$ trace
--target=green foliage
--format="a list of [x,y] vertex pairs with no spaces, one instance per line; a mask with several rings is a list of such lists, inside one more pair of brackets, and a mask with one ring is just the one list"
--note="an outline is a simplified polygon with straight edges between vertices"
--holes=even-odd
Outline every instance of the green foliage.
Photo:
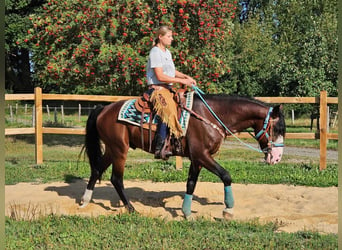
[[220,83],[218,86],[222,92],[234,94],[253,96],[272,96],[277,95],[277,85],[273,84],[274,72],[273,68],[276,60],[278,51],[274,43],[271,38],[272,36],[270,24],[267,22],[260,23],[258,18],[254,18],[243,24],[235,24],[233,31],[233,35],[230,40],[228,40],[229,45],[226,53],[232,53],[232,58],[230,64],[230,73],[222,76]]
[[277,31],[280,37],[278,42],[282,49],[280,55],[279,65],[276,72],[279,77],[280,95],[317,96],[321,90],[327,90],[329,96],[337,96],[337,17],[336,1],[314,1],[310,6],[300,4],[296,1],[280,2],[275,8],[281,24]]
[[229,221],[212,221],[201,219],[194,221],[168,221],[158,218],[149,218],[134,214],[124,214],[115,216],[100,216],[92,218],[88,218],[77,216],[57,216],[53,215],[33,221],[16,221],[6,217],[5,229],[6,235],[6,249],[68,249],[72,248],[97,249],[228,249],[319,249],[337,249],[337,235],[331,234],[322,235],[315,232],[304,231],[293,233],[276,232],[278,224],[270,223],[262,225],[256,221],[243,222]]
[[[337,1],[266,1],[250,2],[251,9],[248,21],[240,25],[236,17],[240,10],[237,1],[230,0],[220,1],[167,0],[149,1],[106,0],[96,1],[31,1],[27,0],[15,1],[7,0],[5,21],[6,55],[6,88],[11,91],[19,90],[21,85],[31,86],[29,66],[27,50],[33,53],[34,79],[47,92],[93,94],[138,95],[145,89],[145,69],[148,53],[152,45],[155,29],[161,25],[171,25],[175,32],[175,39],[172,50],[177,69],[191,75],[197,79],[201,89],[210,92],[221,92],[253,96],[318,96],[320,90],[327,90],[329,96],[337,96]],[[23,61],[26,68],[21,74],[23,66],[18,61]]]
[[[23,35],[27,34],[27,31],[30,26],[30,22],[28,18],[27,19],[27,14],[32,7],[32,1],[28,0],[6,0],[5,3],[6,8],[5,11],[5,24],[6,28],[5,37],[5,47],[6,51],[16,50],[18,46],[18,40],[22,39]],[[19,47],[27,47],[27,45],[23,44]]]
[[236,2],[224,0],[219,4],[214,1],[181,1],[161,0],[156,2],[144,1],[102,1],[94,3],[93,1],[61,1],[49,0],[43,7],[44,11],[30,16],[33,25],[28,31],[28,35],[18,43],[27,43],[33,50],[36,75],[46,90],[64,93],[133,95],[140,93],[144,87],[145,69],[148,54],[153,42],[154,30],[161,25],[170,25],[174,30],[175,44],[172,50],[177,68],[197,78],[202,88],[207,89],[210,84],[216,82],[219,76],[227,70],[225,56],[222,52],[222,43],[230,33],[230,20],[235,17],[234,11]]
[[44,0],[6,0],[5,3],[5,58],[6,65],[5,70],[6,78],[5,85],[7,92],[13,92],[17,91],[24,92],[32,91],[33,87],[31,79],[29,49],[29,45],[25,43],[20,43],[21,40],[28,41],[23,38],[27,35],[27,31],[31,25],[30,21],[27,17],[34,9],[38,9]]
[[231,73],[222,76],[221,81],[222,91],[253,96],[319,96],[320,90],[327,90],[329,96],[337,96],[337,1],[292,1],[273,1],[277,4],[263,4],[256,8],[252,16],[251,12],[249,20],[241,25],[235,24],[229,48],[233,55],[231,63]]

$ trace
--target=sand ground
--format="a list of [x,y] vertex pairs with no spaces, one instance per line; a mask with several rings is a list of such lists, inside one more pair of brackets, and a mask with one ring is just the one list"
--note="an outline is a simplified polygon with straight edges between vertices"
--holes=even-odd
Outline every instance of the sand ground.
[[[279,226],[279,231],[292,232],[303,230],[312,230],[324,233],[338,233],[338,191],[337,187],[324,188],[283,185],[247,184],[232,184],[235,201],[234,214],[233,220],[245,221],[257,219],[261,222],[277,222]],[[93,200],[86,208],[80,208],[79,203],[86,186],[86,180],[78,180],[72,183],[57,182],[44,184],[26,183],[5,186],[5,209],[7,216],[18,217],[29,219],[44,214],[56,214],[93,216],[115,214],[126,212],[117,194],[110,182],[106,181],[96,185],[93,196]],[[137,211],[143,215],[164,218],[168,220],[184,220],[181,209],[186,183],[160,183],[136,181],[125,181],[126,191]],[[205,217],[213,220],[223,218],[222,211],[224,207],[223,200],[223,184],[217,183],[198,182],[195,192],[192,205],[192,218]]]

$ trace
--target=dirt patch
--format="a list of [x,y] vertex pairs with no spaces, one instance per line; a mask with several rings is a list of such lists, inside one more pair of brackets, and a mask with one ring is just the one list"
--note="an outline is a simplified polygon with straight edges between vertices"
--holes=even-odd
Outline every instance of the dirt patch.
[[[324,233],[338,233],[338,187],[321,188],[283,185],[233,184],[233,190],[235,198],[234,220],[244,221],[257,219],[261,222],[278,222],[280,226],[279,231],[292,232],[303,230],[312,230]],[[82,215],[87,216],[93,216],[115,214],[126,212],[110,182],[103,182],[95,187],[92,203],[81,209],[78,204],[86,186],[86,180],[78,180],[72,183],[64,183],[60,182],[44,184],[24,183],[5,186],[5,199],[6,215],[28,219],[45,214]],[[137,211],[146,216],[160,217],[169,220],[183,220],[181,209],[186,183],[159,183],[135,181],[125,181],[126,191]],[[223,185],[219,183],[198,182],[193,199],[192,210],[193,217],[205,217],[213,220],[222,218],[223,202]]]

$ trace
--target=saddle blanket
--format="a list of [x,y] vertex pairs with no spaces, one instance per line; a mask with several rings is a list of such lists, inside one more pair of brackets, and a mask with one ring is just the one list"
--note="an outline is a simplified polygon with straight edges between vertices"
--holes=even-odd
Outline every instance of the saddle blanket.
[[[127,100],[122,106],[119,112],[118,116],[118,120],[127,122],[129,123],[140,127],[141,125],[141,119],[142,113],[135,108],[135,103],[138,99],[133,99],[131,100]],[[190,113],[186,110],[182,110],[181,113],[179,121],[183,131],[183,135],[185,135],[190,117]],[[185,104],[187,108],[192,109],[194,91],[190,91],[192,92],[187,92],[186,97],[186,102]],[[143,126],[144,128],[148,128],[150,121],[151,118],[150,113],[145,113],[143,119]],[[156,130],[156,126],[158,122],[158,117],[159,116],[155,115],[152,121],[152,130]]]

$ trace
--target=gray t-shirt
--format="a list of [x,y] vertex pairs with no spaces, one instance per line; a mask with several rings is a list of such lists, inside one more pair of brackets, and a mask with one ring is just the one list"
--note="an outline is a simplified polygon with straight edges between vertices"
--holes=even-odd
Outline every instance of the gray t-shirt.
[[174,63],[172,59],[172,55],[168,49],[167,48],[165,52],[158,47],[156,46],[151,49],[149,56],[146,72],[147,81],[148,85],[155,84],[163,84],[163,82],[159,82],[155,75],[154,68],[159,67],[163,68],[163,73],[171,77],[175,77],[175,67]]

